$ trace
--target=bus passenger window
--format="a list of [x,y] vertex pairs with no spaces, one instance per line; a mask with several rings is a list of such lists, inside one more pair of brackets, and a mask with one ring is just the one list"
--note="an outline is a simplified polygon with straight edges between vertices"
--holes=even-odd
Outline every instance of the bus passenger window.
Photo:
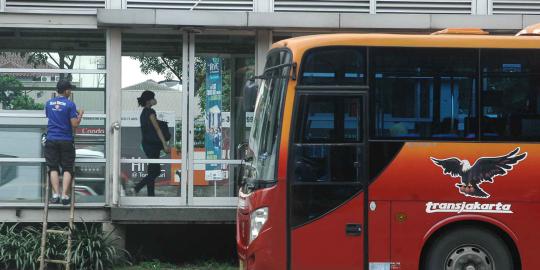
[[482,140],[540,140],[540,134],[540,53],[536,50],[511,50],[493,49],[491,50],[482,50],[481,54],[483,83],[481,95],[482,107]]
[[475,51],[468,49],[437,49],[415,48],[372,48],[372,64],[373,68],[372,81],[374,94],[372,115],[373,119],[373,135],[378,138],[419,139],[476,139],[477,127],[476,70]]
[[365,70],[366,72],[365,52],[365,48],[349,47],[329,47],[325,48],[319,48],[308,51],[305,55],[301,69],[301,74],[300,85],[362,85],[366,83]]

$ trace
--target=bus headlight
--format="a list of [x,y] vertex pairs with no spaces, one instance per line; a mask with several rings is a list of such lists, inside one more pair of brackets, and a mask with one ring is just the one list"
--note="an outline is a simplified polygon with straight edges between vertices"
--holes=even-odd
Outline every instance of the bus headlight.
[[257,238],[258,235],[264,225],[268,219],[268,207],[264,207],[262,208],[256,209],[250,216],[250,243]]

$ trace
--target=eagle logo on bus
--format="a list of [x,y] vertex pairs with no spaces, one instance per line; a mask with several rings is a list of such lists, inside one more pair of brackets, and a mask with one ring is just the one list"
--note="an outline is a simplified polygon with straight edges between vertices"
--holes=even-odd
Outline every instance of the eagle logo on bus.
[[469,197],[482,198],[489,198],[491,194],[489,194],[479,186],[484,182],[493,183],[496,176],[503,176],[513,169],[514,166],[527,157],[527,152],[519,153],[520,149],[518,146],[517,148],[505,155],[494,157],[480,157],[472,166],[468,160],[463,160],[453,157],[445,159],[438,159],[431,157],[432,162],[443,169],[443,174],[456,178],[460,178],[461,182],[455,185],[461,194]]

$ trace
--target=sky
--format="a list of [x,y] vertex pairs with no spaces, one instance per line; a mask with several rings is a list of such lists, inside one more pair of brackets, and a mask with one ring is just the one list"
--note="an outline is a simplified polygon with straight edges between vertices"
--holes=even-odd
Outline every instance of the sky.
[[133,59],[128,56],[122,56],[122,75],[121,86],[122,88],[136,84],[151,79],[157,82],[165,80],[165,76],[157,74],[158,73],[153,72],[147,75],[141,72],[139,66],[139,61]]

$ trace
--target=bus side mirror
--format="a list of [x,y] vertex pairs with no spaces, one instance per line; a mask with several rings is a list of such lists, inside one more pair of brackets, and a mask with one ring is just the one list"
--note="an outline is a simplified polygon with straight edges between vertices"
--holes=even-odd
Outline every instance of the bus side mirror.
[[256,100],[258,92],[258,87],[259,87],[257,83],[256,77],[255,77],[248,79],[245,83],[243,89],[243,94],[244,108],[246,112],[253,112],[254,110]]

